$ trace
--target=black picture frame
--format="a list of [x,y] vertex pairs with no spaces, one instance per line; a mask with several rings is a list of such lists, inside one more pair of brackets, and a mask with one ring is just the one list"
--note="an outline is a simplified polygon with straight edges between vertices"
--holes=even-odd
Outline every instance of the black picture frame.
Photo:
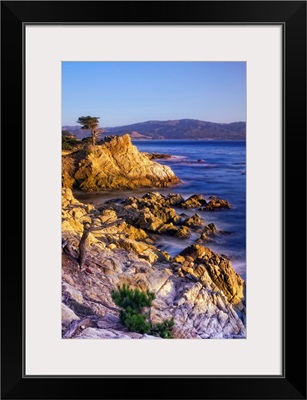
[[[1,121],[2,210],[1,349],[1,395],[3,399],[161,399],[306,399],[306,1],[171,1],[161,2],[149,1],[125,2],[109,1],[1,1],[2,92]],[[24,357],[24,270],[25,266],[24,251],[24,214],[25,200],[24,141],[24,87],[23,74],[24,52],[23,33],[25,24],[49,24],[95,24],[279,24],[283,26],[284,74],[283,91],[284,95],[283,152],[283,221],[284,257],[283,268],[284,298],[283,311],[284,321],[283,344],[283,376],[196,376],[188,377],[176,376],[84,377],[50,376],[28,377],[23,375]],[[18,167],[18,175],[9,167],[13,161]],[[13,235],[8,232],[13,225]]]

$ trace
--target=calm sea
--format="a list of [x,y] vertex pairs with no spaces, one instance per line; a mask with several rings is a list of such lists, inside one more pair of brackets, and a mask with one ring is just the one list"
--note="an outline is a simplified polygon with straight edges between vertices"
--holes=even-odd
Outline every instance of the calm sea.
[[[185,198],[195,194],[202,194],[206,199],[210,196],[218,196],[229,201],[232,205],[232,209],[212,212],[207,212],[184,210],[186,214],[191,215],[196,212],[204,218],[206,223],[215,223],[217,229],[229,232],[229,235],[218,235],[213,241],[204,243],[204,245],[221,254],[228,256],[232,261],[233,266],[242,277],[246,279],[246,162],[246,141],[162,140],[137,140],[132,143],[141,151],[171,154],[174,158],[155,160],[159,163],[170,166],[183,183],[174,187],[160,190],[156,189],[161,193],[179,193]],[[103,192],[92,194],[78,194],[77,198],[97,205],[102,202],[113,197],[123,197],[131,195],[141,195],[148,192],[148,188],[136,191],[112,192]],[[200,234],[196,234],[189,239],[181,240],[165,236],[161,237],[158,247],[169,252],[173,256],[177,254],[184,248],[195,241]],[[182,208],[179,212],[183,212]]]

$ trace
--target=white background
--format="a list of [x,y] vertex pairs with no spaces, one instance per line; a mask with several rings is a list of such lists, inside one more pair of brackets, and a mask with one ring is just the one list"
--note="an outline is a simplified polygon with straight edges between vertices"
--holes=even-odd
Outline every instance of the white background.
[[[65,375],[69,374],[116,375],[124,374],[195,375],[280,375],[282,371],[281,310],[281,188],[282,98],[281,83],[282,27],[272,26],[107,26],[26,26],[26,272],[26,375]],[[239,340],[65,340],[61,337],[61,66],[61,61],[247,61],[247,339]]]

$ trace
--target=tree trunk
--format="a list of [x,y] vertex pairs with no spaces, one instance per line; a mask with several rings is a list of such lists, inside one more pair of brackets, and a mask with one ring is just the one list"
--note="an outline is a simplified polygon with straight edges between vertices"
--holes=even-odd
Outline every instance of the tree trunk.
[[79,243],[79,260],[78,258],[79,266],[80,270],[82,270],[85,263],[86,258],[86,254],[88,242],[88,238],[90,231],[90,229],[84,227],[83,233],[81,239]]
[[96,142],[95,130],[92,130],[92,145],[95,146]]

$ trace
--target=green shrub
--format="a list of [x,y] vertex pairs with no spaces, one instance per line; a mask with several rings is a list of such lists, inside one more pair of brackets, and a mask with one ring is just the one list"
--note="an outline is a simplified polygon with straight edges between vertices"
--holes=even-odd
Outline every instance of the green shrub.
[[137,312],[141,312],[142,308],[146,307],[150,307],[155,297],[154,293],[149,292],[149,290],[143,292],[138,289],[132,289],[127,285],[123,284],[123,287],[118,287],[119,291],[112,291],[112,298],[116,305],[122,308],[127,309],[129,306],[133,310]]
[[126,311],[121,311],[120,316],[121,321],[122,321],[127,328],[131,331],[137,332],[142,334],[149,333],[151,329],[151,325],[146,319],[146,315],[144,314],[139,313],[129,307]]
[[174,318],[169,319],[171,320],[165,320],[161,323],[159,323],[153,326],[151,332],[155,335],[160,336],[160,337],[169,339],[173,337],[171,332],[174,325]]
[[65,142],[62,142],[62,150],[71,150],[73,149],[73,145],[72,147],[69,143]]
[[[75,136],[73,135],[69,135],[65,134],[64,135],[62,131],[62,148],[64,150],[72,150],[75,146],[79,144],[79,142]],[[69,134],[69,132],[67,133]]]
[[151,307],[152,303],[156,295],[148,290],[144,292],[137,289],[132,289],[127,285],[123,284],[123,286],[118,286],[118,290],[112,290],[111,295],[115,304],[121,308],[120,313],[120,318],[122,322],[129,330],[143,334],[147,333],[164,338],[173,338],[171,331],[174,325],[174,319],[166,320],[153,326],[147,319],[147,315],[144,310],[144,308]]

